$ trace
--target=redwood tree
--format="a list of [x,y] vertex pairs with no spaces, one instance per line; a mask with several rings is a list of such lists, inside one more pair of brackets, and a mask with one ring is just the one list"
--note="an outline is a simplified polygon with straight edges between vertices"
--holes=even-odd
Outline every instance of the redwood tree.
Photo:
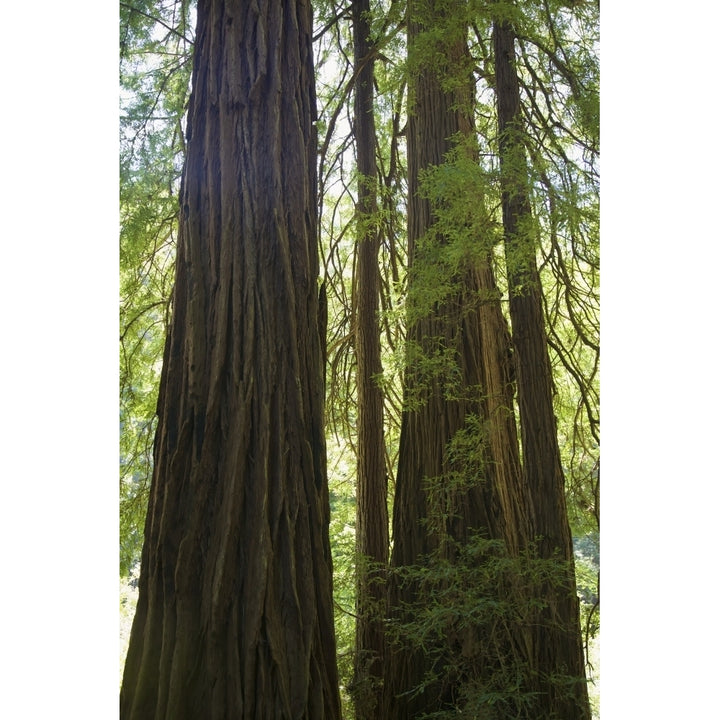
[[325,461],[323,375],[317,279],[315,110],[311,8],[306,0],[258,4],[232,0],[199,0],[178,244],[172,321],[164,352],[151,495],[146,524],[137,605],[120,697],[122,720],[221,718],[339,718],[328,525],[329,508]]
[[509,292],[509,307],[512,327],[523,460],[523,483],[529,494],[532,507],[532,537],[536,540],[539,557],[558,560],[558,569],[562,574],[559,582],[548,582],[543,586],[540,599],[546,604],[535,625],[528,661],[534,672],[539,705],[535,717],[556,717],[571,720],[584,720],[590,717],[579,618],[579,608],[574,569],[572,540],[567,514],[564,482],[552,395],[552,378],[542,302],[542,287],[536,259],[536,246],[529,195],[529,176],[525,150],[518,77],[515,62],[515,33],[509,20],[494,22],[493,33],[502,193],[502,211]]
[[[408,12],[408,45],[411,64],[408,111],[408,219],[409,299],[407,372],[393,515],[393,544],[389,590],[389,613],[394,623],[412,624],[413,606],[432,603],[432,589],[403,579],[403,571],[423,563],[433,554],[449,558],[477,532],[517,548],[519,543],[514,515],[517,507],[518,463],[509,367],[509,339],[487,250],[472,251],[467,262],[444,276],[436,274],[450,239],[432,229],[437,220],[434,205],[422,188],[422,176],[446,163],[453,150],[473,154],[472,85],[464,25],[455,21],[453,4],[431,2],[425,6],[411,1]],[[404,638],[388,652],[385,683],[386,717],[401,720],[451,708],[457,697],[457,682],[425,650]],[[447,641],[449,652],[459,657],[467,651],[468,634],[454,633]],[[426,30],[438,31],[444,29],[434,52],[426,43]],[[453,453],[452,444],[463,434],[468,438],[464,456]],[[481,429],[490,420],[495,424],[491,441],[486,440]],[[447,284],[447,290],[437,293],[435,285]],[[478,236],[478,248],[487,240]]]
[[377,213],[377,184],[378,174],[375,155],[374,90],[374,50],[370,36],[370,0],[354,0],[352,7],[355,70],[354,125],[358,178],[356,216],[357,238],[357,267],[354,288],[355,322],[355,345],[357,368],[357,462],[356,509],[357,591],[356,654],[354,688],[355,710],[358,720],[383,719],[382,684],[384,648],[385,585],[384,568],[387,563],[389,542],[388,534],[387,487],[383,425],[383,397],[378,378],[382,372],[379,315],[379,297],[380,287],[379,254],[380,242]]
[[[512,326],[512,342],[500,308],[490,249],[495,235],[476,237],[477,245],[447,278],[436,273],[452,237],[443,237],[449,223],[438,224],[444,198],[433,198],[422,183],[453,156],[457,166],[439,179],[438,187],[451,182],[462,168],[462,152],[473,158],[472,79],[460,6],[429,2],[409,5],[408,32],[411,72],[408,131],[408,200],[409,286],[408,367],[395,499],[389,605],[392,622],[408,634],[387,658],[386,693],[387,717],[398,719],[492,711],[514,717],[585,719],[589,717],[570,536],[551,390],[552,381],[527,186],[529,182],[520,129],[520,101],[508,25],[496,24],[494,52],[501,163],[503,224]],[[446,637],[434,636],[418,622],[413,625],[412,612],[463,592],[448,588],[452,577],[496,577],[498,581],[477,586],[475,601],[466,606],[477,622],[464,617],[446,622]],[[487,540],[503,543],[500,564],[491,553],[470,557],[469,573],[454,574],[453,553],[474,542],[478,529]],[[458,436],[467,443],[462,449],[480,457],[475,467],[458,467],[453,447]],[[517,388],[521,430],[522,462],[513,409],[513,387]],[[413,629],[441,649],[411,639]],[[426,283],[429,277],[448,288],[439,292]],[[497,616],[483,616],[478,607],[496,608]],[[420,297],[420,310],[413,309],[413,296]],[[482,213],[481,201],[469,214]],[[411,581],[401,582],[403,568]],[[451,560],[432,565],[438,557]],[[453,139],[464,140],[454,150]],[[423,266],[432,267],[422,279]],[[443,47],[432,51],[439,38]]]

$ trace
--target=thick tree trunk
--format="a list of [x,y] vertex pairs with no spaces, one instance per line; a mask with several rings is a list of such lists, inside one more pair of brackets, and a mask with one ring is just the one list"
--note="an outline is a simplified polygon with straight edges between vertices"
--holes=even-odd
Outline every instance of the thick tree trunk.
[[382,372],[379,317],[379,239],[377,217],[377,170],[375,156],[374,93],[374,63],[370,38],[369,0],[353,0],[354,61],[357,73],[354,101],[354,124],[359,181],[356,212],[357,234],[357,273],[354,285],[358,408],[357,433],[356,537],[357,559],[357,599],[356,654],[354,687],[355,713],[358,720],[382,719],[382,682],[384,651],[385,575],[389,548],[386,474],[383,423],[383,397],[378,378]]
[[315,107],[310,4],[301,0],[258,4],[232,0],[199,0],[186,165],[184,170],[173,318],[166,345],[159,400],[154,473],[143,548],[139,599],[129,647],[120,701],[121,720],[244,719],[335,719],[340,717],[333,622],[331,562],[328,531],[329,509],[325,464],[323,374],[318,316],[318,257],[316,243]]
[[[405,391],[412,404],[403,413],[393,517],[393,545],[391,568],[395,570],[423,562],[423,556],[443,548],[444,537],[463,544],[473,531],[481,531],[489,538],[505,540],[509,549],[516,549],[522,542],[518,537],[520,478],[509,361],[509,337],[488,255],[485,262],[467,269],[455,280],[459,290],[439,303],[430,314],[410,322],[407,340],[427,357],[443,355],[451,361],[438,375],[425,376],[411,356],[408,360]],[[411,293],[414,281],[413,271],[422,260],[418,243],[434,222],[431,202],[420,194],[421,172],[444,163],[458,136],[471,137],[473,130],[470,108],[472,92],[469,70],[465,85],[455,82],[453,91],[442,88],[442,69],[422,62],[411,73],[408,130],[408,235]],[[386,667],[385,699],[387,719],[404,720],[447,707],[457,688],[446,682],[426,684],[423,692],[413,693],[423,683],[429,666],[425,652],[402,644],[389,651]],[[455,482],[457,466],[448,446],[472,415],[491,427],[487,444],[478,431],[475,451],[485,456],[474,474],[465,470],[462,482]],[[419,601],[418,587],[391,576],[389,587],[390,616],[403,621],[409,621],[401,606]],[[432,24],[432,12],[442,18],[442,11],[431,4],[428,15],[419,23],[415,5],[411,2],[408,17],[408,44],[411,55],[418,36]],[[462,30],[446,40],[447,58],[457,71],[468,51]]]
[[[545,584],[542,595],[548,605],[539,618],[529,661],[538,674],[536,689],[541,693],[536,717],[585,720],[590,717],[585,674],[573,562],[573,550],[564,494],[564,483],[552,397],[552,375],[548,353],[539,274],[536,262],[536,246],[530,226],[532,217],[528,193],[528,172],[524,150],[519,88],[515,64],[514,31],[507,22],[496,22],[494,26],[494,48],[502,182],[502,206],[510,299],[510,308],[520,415],[524,481],[532,500],[532,534],[537,539],[540,558],[557,558],[566,562],[561,582]],[[561,675],[577,682],[564,686],[557,681]]]

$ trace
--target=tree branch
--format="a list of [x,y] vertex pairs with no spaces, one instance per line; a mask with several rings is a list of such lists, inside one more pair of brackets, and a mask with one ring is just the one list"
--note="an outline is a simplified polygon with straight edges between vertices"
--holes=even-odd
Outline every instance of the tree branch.
[[161,19],[151,15],[127,3],[120,1],[120,6],[139,14],[162,26],[181,39],[191,45],[195,43],[186,37],[176,29],[169,25]]

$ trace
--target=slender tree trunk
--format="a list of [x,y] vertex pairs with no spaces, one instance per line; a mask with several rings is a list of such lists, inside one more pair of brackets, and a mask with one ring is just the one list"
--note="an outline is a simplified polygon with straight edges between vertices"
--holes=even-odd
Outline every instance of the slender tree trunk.
[[[502,182],[502,206],[510,299],[510,308],[520,415],[524,481],[533,502],[532,533],[537,539],[540,558],[557,558],[566,562],[562,582],[545,584],[543,596],[548,603],[537,625],[530,662],[537,671],[542,708],[536,717],[584,720],[590,718],[573,562],[573,550],[564,494],[564,483],[552,397],[552,375],[548,353],[540,283],[535,254],[537,250],[531,228],[532,215],[528,192],[528,171],[523,143],[519,87],[515,64],[514,31],[507,22],[495,22],[494,27],[494,48]],[[550,680],[563,675],[577,680],[568,689]]]
[[269,719],[336,719],[340,717],[334,638],[323,413],[323,373],[318,316],[316,221],[315,108],[310,4],[301,0],[258,4],[232,0],[199,0],[186,164],[183,179],[173,318],[166,345],[159,398],[154,473],[145,533],[137,610],[131,635],[120,700],[122,720]]
[[357,234],[357,273],[355,285],[355,344],[357,369],[358,416],[356,510],[357,592],[356,653],[354,688],[355,711],[357,720],[382,720],[382,681],[384,650],[385,580],[389,541],[388,532],[387,491],[383,425],[383,397],[379,379],[382,372],[379,315],[379,239],[377,213],[377,171],[375,155],[374,91],[374,61],[370,33],[370,0],[353,0],[354,59],[357,75],[354,100],[354,127],[357,152],[358,182],[358,198],[356,210]]

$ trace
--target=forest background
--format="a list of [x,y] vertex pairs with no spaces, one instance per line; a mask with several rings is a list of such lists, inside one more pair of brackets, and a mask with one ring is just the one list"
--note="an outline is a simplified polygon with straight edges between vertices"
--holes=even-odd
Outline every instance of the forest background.
[[[3,594],[4,654],[12,660],[0,702],[2,716],[43,717],[56,707],[72,707],[74,717],[114,716],[117,702],[117,182],[117,10],[80,2],[70,19],[60,8],[48,7],[32,16],[32,46],[10,42],[2,50],[9,77],[6,95],[16,112],[3,118],[6,142],[5,232],[2,297],[7,408],[2,435],[6,459],[2,525],[6,583]],[[713,371],[717,234],[708,216],[716,203],[716,185],[708,175],[717,159],[712,112],[697,103],[712,85],[715,63],[707,13],[688,13],[682,18],[658,18],[649,5],[603,9],[602,128],[604,145],[602,209],[603,285],[603,403],[606,481],[603,493],[603,711],[609,715],[661,717],[699,712],[710,705],[713,667],[705,651],[717,646],[717,630],[696,602],[699,595],[711,607],[717,472],[710,457],[716,430],[708,414],[719,398]],[[9,27],[27,27],[31,19],[12,8],[5,17]],[[682,36],[693,38],[690,48],[676,41]],[[76,20],[92,18],[93,32]],[[638,34],[666,41],[638,42]],[[686,56],[693,72],[677,60]]]

